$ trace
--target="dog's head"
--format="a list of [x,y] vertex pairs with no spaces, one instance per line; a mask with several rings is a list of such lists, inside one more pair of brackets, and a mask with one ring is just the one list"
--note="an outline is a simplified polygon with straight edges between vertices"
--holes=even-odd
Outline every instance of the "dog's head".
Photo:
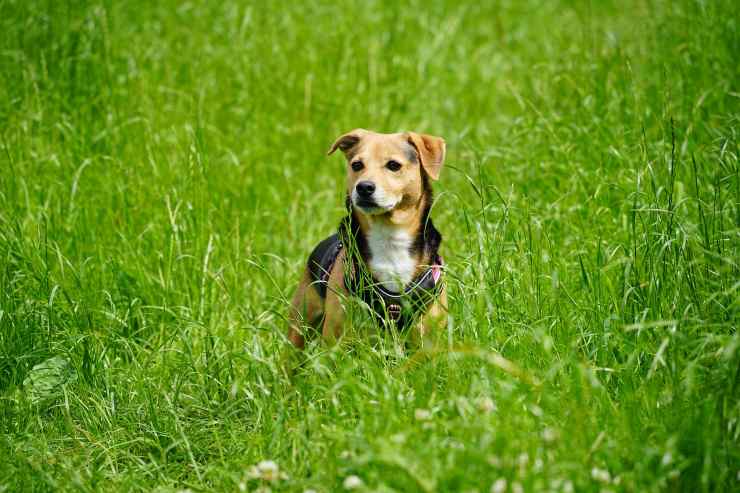
[[425,176],[437,181],[444,161],[445,151],[445,143],[442,138],[411,132],[388,134],[381,134],[361,129],[357,129],[338,137],[327,154],[331,154],[338,149],[344,153],[348,162],[347,192],[353,206],[361,212],[368,215],[385,214],[402,207],[410,207],[420,203],[424,190]]

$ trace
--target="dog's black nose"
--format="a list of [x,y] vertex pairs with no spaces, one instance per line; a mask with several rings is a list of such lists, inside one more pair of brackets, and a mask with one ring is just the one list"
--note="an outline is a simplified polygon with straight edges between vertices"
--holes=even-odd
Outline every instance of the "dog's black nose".
[[360,197],[365,198],[369,198],[374,192],[376,187],[374,183],[370,181],[362,181],[357,183],[356,187],[357,193]]

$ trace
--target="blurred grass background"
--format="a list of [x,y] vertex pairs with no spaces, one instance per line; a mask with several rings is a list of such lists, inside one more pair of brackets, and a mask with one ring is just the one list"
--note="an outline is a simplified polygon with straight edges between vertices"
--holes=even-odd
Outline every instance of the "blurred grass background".
[[[341,490],[347,477],[359,476],[364,491],[732,491],[740,480],[738,353],[740,182],[738,175],[740,43],[736,2],[698,0],[427,2],[153,2],[0,0],[0,491],[130,491]],[[313,345],[305,368],[289,380],[281,370],[287,303],[311,246],[334,230],[343,212],[343,162],[324,153],[337,135],[358,126],[383,131],[417,130],[445,137],[449,152],[433,211],[449,267],[451,324],[434,359],[416,364],[389,339],[376,344],[360,339],[334,349]],[[35,366],[58,356],[69,361],[77,376],[50,404],[33,403],[26,380]],[[284,473],[274,481],[253,477],[250,465],[272,459]]]

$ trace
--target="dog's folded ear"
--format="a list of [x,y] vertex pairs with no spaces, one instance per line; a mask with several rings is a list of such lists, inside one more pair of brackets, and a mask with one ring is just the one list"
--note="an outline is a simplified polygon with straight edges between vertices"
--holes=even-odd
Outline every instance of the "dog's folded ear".
[[444,162],[446,147],[445,141],[439,137],[423,134],[418,134],[414,132],[407,132],[408,143],[412,145],[417,151],[422,166],[426,173],[434,180],[438,180],[440,172]]
[[363,129],[359,128],[347,133],[337,138],[327,153],[327,155],[330,155],[339,149],[346,154],[359,143],[362,137],[367,131]]

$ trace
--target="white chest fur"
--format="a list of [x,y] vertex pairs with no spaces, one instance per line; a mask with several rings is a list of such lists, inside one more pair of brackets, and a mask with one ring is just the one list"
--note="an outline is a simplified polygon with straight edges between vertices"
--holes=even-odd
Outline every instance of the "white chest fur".
[[392,291],[399,292],[411,281],[416,268],[416,263],[410,252],[413,241],[413,237],[407,233],[404,229],[376,223],[371,225],[368,232],[367,239],[371,257],[369,266],[375,279],[382,284],[384,288]]

